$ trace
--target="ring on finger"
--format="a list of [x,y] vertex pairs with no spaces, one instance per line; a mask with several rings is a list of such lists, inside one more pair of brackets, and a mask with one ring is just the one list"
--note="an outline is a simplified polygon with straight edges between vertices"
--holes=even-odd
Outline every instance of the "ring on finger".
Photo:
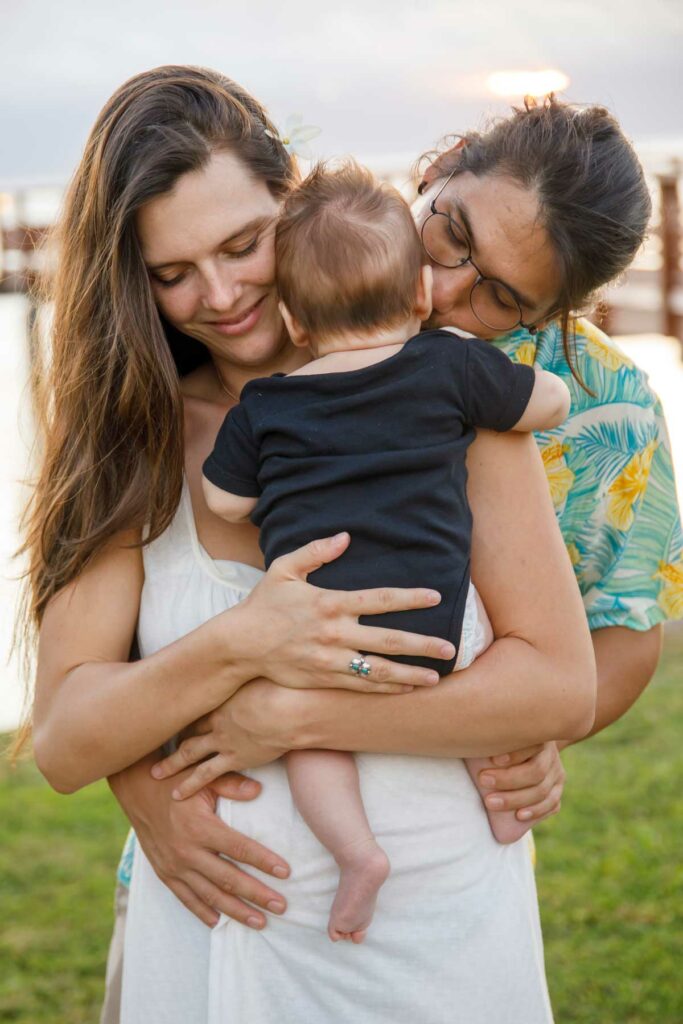
[[350,661],[349,668],[356,676],[368,677],[371,672],[371,666],[368,660],[364,656],[359,654]]

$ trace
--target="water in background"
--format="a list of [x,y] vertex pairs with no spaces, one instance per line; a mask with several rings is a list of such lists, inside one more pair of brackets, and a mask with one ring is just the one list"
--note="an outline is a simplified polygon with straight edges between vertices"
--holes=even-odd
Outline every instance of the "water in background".
[[25,475],[31,438],[31,431],[27,385],[28,356],[26,334],[27,300],[21,295],[1,295],[0,300],[0,436],[2,443],[0,450],[0,731],[13,728],[18,722],[21,706],[21,691],[16,664],[8,662],[19,586],[16,579],[21,566],[12,558],[18,545],[17,525],[24,493],[21,482]]
[[[25,474],[31,434],[27,386],[26,301],[22,296],[0,295],[0,435],[4,440],[0,454],[0,653],[0,731],[11,729],[18,723],[21,707],[21,690],[16,663],[7,663],[18,590],[16,579],[20,568],[11,558],[18,544],[17,522],[22,500],[21,481]],[[619,342],[629,356],[649,373],[651,383],[662,399],[671,435],[677,472],[679,500],[683,506],[683,404],[680,400],[683,390],[683,366],[679,342],[657,335],[620,338]]]

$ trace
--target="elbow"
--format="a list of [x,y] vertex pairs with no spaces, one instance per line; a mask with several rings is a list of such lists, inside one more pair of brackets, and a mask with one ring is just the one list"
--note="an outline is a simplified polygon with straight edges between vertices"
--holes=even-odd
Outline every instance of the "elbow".
[[594,657],[582,659],[582,663],[565,676],[558,690],[555,706],[557,720],[554,725],[554,738],[576,742],[586,737],[592,731],[595,721],[597,693],[597,674]]
[[596,707],[596,702],[594,698],[581,706],[575,706],[571,713],[567,714],[565,723],[558,738],[575,742],[582,740],[590,734],[595,723]]
[[534,389],[534,395],[540,387],[538,414],[539,424],[533,428],[547,430],[559,427],[566,419],[569,413],[571,404],[571,397],[569,389],[565,382],[550,371],[544,370],[536,370],[536,385]]
[[74,778],[67,769],[63,759],[55,754],[54,744],[46,733],[46,729],[34,729],[33,742],[33,749],[34,759],[40,773],[55,792],[65,795],[73,794],[87,784],[87,780]]
[[555,378],[556,395],[556,399],[553,410],[550,415],[550,429],[561,426],[565,421],[570,412],[571,398],[569,390],[566,384],[558,378]]
[[73,794],[82,788],[82,784],[77,783],[70,779],[47,757],[40,753],[36,746],[34,749],[34,758],[37,766],[40,773],[54,791],[60,794],[65,795]]

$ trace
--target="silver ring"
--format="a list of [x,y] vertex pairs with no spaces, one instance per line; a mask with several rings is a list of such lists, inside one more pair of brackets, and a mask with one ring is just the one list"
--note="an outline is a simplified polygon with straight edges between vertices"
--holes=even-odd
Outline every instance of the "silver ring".
[[359,655],[354,657],[349,664],[349,669],[357,676],[369,677],[371,670],[371,666],[368,660],[363,655]]

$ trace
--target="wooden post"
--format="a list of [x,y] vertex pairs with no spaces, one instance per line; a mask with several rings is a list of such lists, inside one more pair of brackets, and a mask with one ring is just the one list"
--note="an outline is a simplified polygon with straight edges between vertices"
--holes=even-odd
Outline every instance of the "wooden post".
[[664,334],[677,337],[683,346],[683,320],[673,303],[673,292],[679,286],[680,276],[679,264],[680,256],[680,212],[678,194],[678,183],[677,174],[660,175],[660,234],[662,246],[662,258],[661,285]]

